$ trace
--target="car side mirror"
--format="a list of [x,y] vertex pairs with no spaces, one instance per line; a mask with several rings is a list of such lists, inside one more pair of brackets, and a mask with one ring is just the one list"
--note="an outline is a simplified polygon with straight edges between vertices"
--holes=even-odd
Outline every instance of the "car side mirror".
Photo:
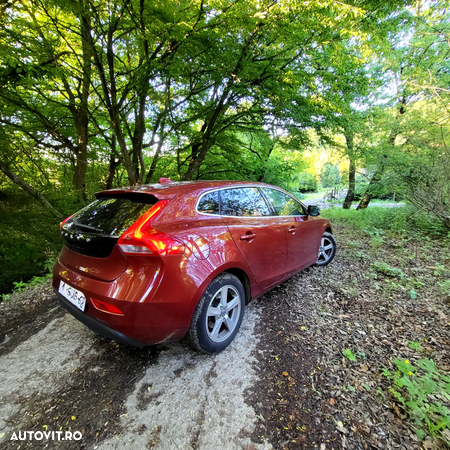
[[318,216],[320,213],[320,208],[318,206],[314,205],[309,205],[308,208],[308,215],[311,216]]

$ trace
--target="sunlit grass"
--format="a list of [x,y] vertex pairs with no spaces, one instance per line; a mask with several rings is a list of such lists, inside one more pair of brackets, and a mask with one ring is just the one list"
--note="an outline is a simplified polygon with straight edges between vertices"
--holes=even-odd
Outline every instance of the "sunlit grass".
[[400,234],[412,233],[421,232],[419,233],[435,236],[446,236],[450,239],[450,230],[443,225],[438,219],[424,214],[417,214],[411,207],[407,206],[392,208],[374,206],[363,210],[350,209],[346,210],[341,207],[336,207],[322,210],[321,215],[337,225],[341,222],[350,223],[354,226],[366,231],[370,234],[377,234],[376,230],[381,230],[394,232]]

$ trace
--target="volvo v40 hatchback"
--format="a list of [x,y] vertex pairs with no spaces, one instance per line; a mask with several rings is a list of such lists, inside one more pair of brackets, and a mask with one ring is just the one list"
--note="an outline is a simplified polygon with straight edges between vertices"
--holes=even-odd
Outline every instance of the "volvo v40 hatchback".
[[279,188],[261,183],[216,181],[178,182],[162,179],[159,184],[130,187],[99,192],[95,201],[64,221],[61,230],[64,246],[54,269],[53,286],[62,305],[74,316],[95,332],[131,346],[141,346],[179,340],[187,334],[195,347],[207,353],[215,353],[224,349],[234,338],[243,319],[245,304],[312,264],[325,265],[333,259],[336,249],[330,223],[319,216],[319,209],[311,205],[308,209],[294,197]]

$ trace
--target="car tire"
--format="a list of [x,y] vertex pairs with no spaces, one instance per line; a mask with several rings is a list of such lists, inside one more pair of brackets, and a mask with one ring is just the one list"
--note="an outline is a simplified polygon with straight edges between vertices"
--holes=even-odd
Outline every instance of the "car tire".
[[330,263],[333,259],[335,255],[336,251],[336,242],[332,234],[328,232],[324,232],[320,244],[318,258],[315,264],[317,266],[324,266]]
[[194,348],[203,352],[211,354],[217,353],[223,350],[232,342],[240,327],[243,318],[245,305],[245,294],[243,286],[239,279],[234,275],[227,273],[222,273],[213,280],[206,289],[201,298],[193,314],[189,332],[189,338],[191,343]]

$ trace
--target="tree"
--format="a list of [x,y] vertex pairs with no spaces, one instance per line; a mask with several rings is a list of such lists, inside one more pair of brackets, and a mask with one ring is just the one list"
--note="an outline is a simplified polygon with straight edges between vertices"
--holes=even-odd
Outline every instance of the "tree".
[[322,172],[320,176],[321,182],[322,187],[327,188],[333,188],[337,186],[341,183],[341,179],[338,166],[333,164],[329,163],[326,163]]
[[313,175],[308,172],[302,172],[304,173],[300,174],[299,181],[299,191],[303,193],[312,192],[316,192],[317,190],[318,185],[317,181]]
[[34,198],[52,213],[57,218],[61,220],[64,218],[64,215],[52,206],[47,200],[41,192],[40,192],[15,173],[12,170],[6,160],[8,152],[9,154],[9,139],[2,125],[0,123],[0,171],[13,182]]

